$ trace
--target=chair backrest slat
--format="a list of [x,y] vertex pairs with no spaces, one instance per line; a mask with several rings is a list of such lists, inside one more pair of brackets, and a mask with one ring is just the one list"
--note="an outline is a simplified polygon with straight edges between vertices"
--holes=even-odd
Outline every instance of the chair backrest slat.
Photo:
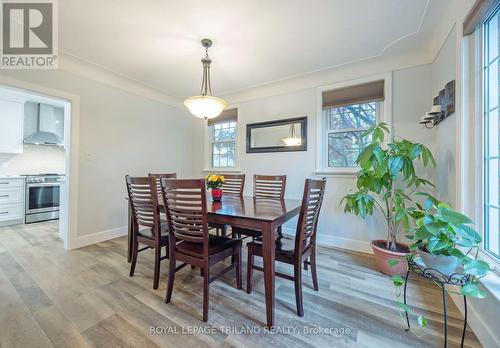
[[159,192],[157,191],[156,180],[152,177],[132,177],[127,175],[126,180],[127,190],[132,213],[133,222],[136,230],[140,226],[148,227],[152,229],[153,238],[159,237],[160,225],[159,213],[158,196]]
[[161,194],[161,179],[164,178],[176,179],[177,177],[177,173],[167,173],[159,174],[149,173],[148,175],[149,177],[153,177],[156,179],[157,187],[157,191],[160,196]]
[[245,174],[224,174],[225,182],[222,186],[223,194],[225,195],[229,195],[242,196],[243,194],[245,179]]
[[285,188],[286,184],[286,175],[276,176],[258,175],[254,175],[254,197],[265,198],[284,199]]
[[177,240],[195,243],[203,243],[208,256],[208,232],[206,198],[205,180],[201,179],[190,180],[186,179],[173,179],[161,178],[162,195],[166,209],[168,222],[171,229],[170,231]]
[[317,227],[320,211],[322,205],[326,184],[326,179],[306,179],[305,184],[301,208],[297,228],[295,244],[296,249],[299,253],[310,244],[315,244]]

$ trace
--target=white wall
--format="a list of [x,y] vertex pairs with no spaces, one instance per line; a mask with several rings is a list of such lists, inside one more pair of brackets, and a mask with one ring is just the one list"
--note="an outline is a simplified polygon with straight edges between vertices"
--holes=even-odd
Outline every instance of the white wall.
[[[457,178],[456,169],[456,138],[455,134],[457,125],[456,115],[455,113],[448,117],[433,130],[436,141],[436,154],[437,168],[436,175],[434,179],[437,189],[438,198],[455,206],[457,202],[456,195],[456,182]],[[432,98],[438,95],[440,90],[444,88],[445,84],[452,80],[456,80],[456,38],[455,29],[451,31],[431,66],[431,74]],[[458,91],[455,95],[459,95]]]
[[78,191],[78,220],[77,235],[86,237],[79,245],[92,243],[94,234],[101,239],[107,236],[106,232],[126,232],[123,228],[127,223],[127,206],[125,200],[126,193],[124,176],[128,174],[135,175],[145,175],[149,172],[176,171],[181,176],[191,176],[193,163],[192,159],[194,150],[191,139],[194,118],[181,109],[92,80],[60,70],[48,71],[1,71],[1,75],[80,96],[80,109]]
[[[308,88],[300,91],[240,102],[236,104],[238,108],[238,144],[237,155],[239,169],[248,176],[245,194],[252,194],[252,174],[287,174],[286,198],[301,198],[305,178],[315,176],[316,142],[317,88]],[[318,229],[318,243],[371,252],[369,242],[374,239],[386,237],[385,222],[377,215],[364,219],[345,214],[339,204],[343,195],[355,188],[355,175],[337,175],[327,177],[327,190]],[[393,71],[393,122],[396,134],[417,141],[423,141],[433,147],[432,133],[418,124],[419,119],[429,108],[432,103],[430,88],[431,76],[429,64]],[[308,149],[304,152],[268,153],[246,154],[246,124],[258,122],[295,117],[308,116]],[[296,221],[294,220],[285,225],[285,230],[290,233],[294,230]],[[379,74],[385,71],[372,71],[372,74]],[[200,125],[199,133],[203,133],[203,125]],[[329,83],[341,82],[333,80]]]
[[48,173],[65,173],[65,152],[64,148],[55,146],[31,145],[24,145],[22,154],[0,154],[0,176],[9,175]]

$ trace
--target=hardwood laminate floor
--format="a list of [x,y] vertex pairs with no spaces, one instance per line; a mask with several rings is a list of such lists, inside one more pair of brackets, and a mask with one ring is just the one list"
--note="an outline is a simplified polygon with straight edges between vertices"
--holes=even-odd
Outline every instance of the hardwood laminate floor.
[[[126,261],[126,236],[73,251],[65,251],[57,234],[58,222],[0,227],[0,348],[15,347],[280,347],[442,347],[443,322],[440,290],[433,284],[413,278],[408,288],[413,324],[418,314],[425,314],[430,321],[422,336],[405,331],[405,322],[394,305],[395,291],[389,278],[376,271],[372,256],[329,248],[319,248],[318,261],[319,292],[313,292],[310,271],[303,271],[304,317],[296,316],[293,283],[284,279],[276,278],[276,328],[272,331],[264,330],[265,310],[263,273],[254,271],[254,291],[250,295],[235,289],[234,273],[230,272],[211,284],[209,322],[202,323],[202,280],[197,269],[184,268],[176,274],[176,280],[171,304],[164,304],[168,260],[162,261],[160,289],[152,290],[153,254],[151,249],[140,253],[134,277],[128,277],[129,265]],[[459,346],[463,317],[448,297],[449,346]],[[468,330],[466,341],[467,347],[481,347],[472,331]],[[276,269],[282,272],[291,272],[290,266],[277,263]],[[243,280],[246,274],[246,261],[244,268]]]

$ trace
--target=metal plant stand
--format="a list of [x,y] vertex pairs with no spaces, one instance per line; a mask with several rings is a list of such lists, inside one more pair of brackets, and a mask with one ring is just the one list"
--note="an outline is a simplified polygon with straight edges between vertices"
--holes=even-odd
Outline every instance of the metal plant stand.
[[[445,285],[451,285],[462,286],[470,283],[473,278],[471,275],[460,273],[454,273],[450,275],[446,275],[432,268],[426,267],[418,256],[413,255],[408,260],[408,270],[405,279],[403,296],[405,306],[407,303],[407,287],[409,276],[411,272],[432,281],[440,286],[442,290],[442,297],[444,313],[444,347],[447,347],[447,326],[446,296]],[[466,296],[463,296],[464,300],[464,323],[461,341],[461,347],[463,347],[467,325],[467,303]],[[410,324],[408,312],[405,312],[408,329],[407,332],[410,328]]]

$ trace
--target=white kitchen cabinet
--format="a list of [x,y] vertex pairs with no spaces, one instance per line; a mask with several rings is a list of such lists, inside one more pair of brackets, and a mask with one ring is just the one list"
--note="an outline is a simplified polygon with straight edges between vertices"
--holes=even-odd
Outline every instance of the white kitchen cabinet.
[[14,154],[23,152],[23,119],[24,105],[20,102],[0,99],[0,153],[12,153]]
[[0,226],[19,224],[24,223],[24,178],[0,178]]

